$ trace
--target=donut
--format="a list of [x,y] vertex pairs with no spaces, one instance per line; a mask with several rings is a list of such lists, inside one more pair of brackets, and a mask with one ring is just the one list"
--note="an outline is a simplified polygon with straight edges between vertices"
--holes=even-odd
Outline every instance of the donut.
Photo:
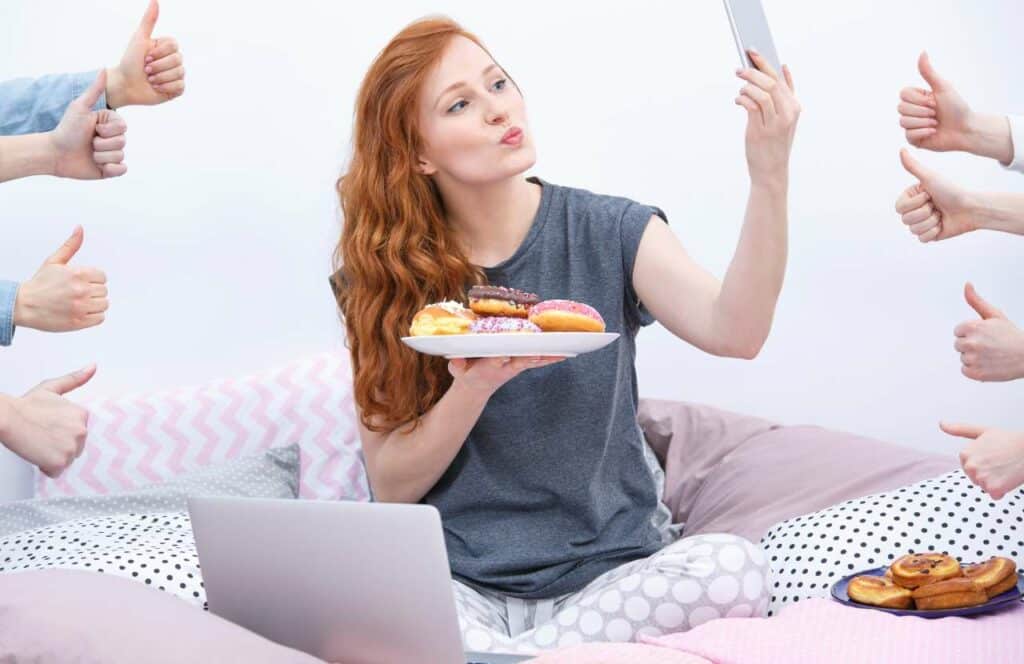
[[962,572],[959,563],[950,556],[938,553],[925,553],[917,554],[911,553],[895,560],[890,567],[894,583],[905,588],[913,589],[961,576]]
[[477,334],[510,333],[540,333],[541,329],[529,321],[523,318],[507,317],[482,317],[474,321],[470,327],[470,332]]
[[484,316],[495,316],[527,318],[531,306],[539,302],[539,297],[535,294],[500,286],[477,285],[470,288],[468,296],[470,307],[475,313]]
[[531,321],[546,332],[604,332],[605,326],[603,319],[597,311],[588,305],[570,300],[556,300],[543,301],[533,306],[530,310],[529,316]]
[[910,590],[895,585],[889,578],[869,575],[863,575],[852,578],[847,586],[847,593],[850,598],[859,603],[890,608],[907,609],[913,606],[912,594]]
[[921,610],[933,610],[968,607],[985,603],[989,599],[985,591],[972,580],[965,577],[956,577],[932,583],[919,587],[912,592],[912,597],[917,608]]
[[1018,579],[1015,560],[1003,557],[993,557],[987,561],[965,566],[963,570],[965,578],[970,579],[984,591],[989,599],[1016,586]]
[[461,334],[468,333],[472,322],[477,318],[475,314],[458,302],[450,301],[444,301],[425,306],[414,315],[409,332],[411,336],[427,336]]

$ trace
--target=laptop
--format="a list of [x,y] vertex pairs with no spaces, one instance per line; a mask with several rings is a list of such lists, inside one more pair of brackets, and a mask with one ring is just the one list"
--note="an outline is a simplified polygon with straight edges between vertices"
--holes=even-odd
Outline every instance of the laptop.
[[276,642],[330,662],[350,664],[507,664],[529,660],[529,656],[466,652],[462,643],[439,512],[427,505],[305,500],[191,497],[188,504],[209,610],[213,613]]

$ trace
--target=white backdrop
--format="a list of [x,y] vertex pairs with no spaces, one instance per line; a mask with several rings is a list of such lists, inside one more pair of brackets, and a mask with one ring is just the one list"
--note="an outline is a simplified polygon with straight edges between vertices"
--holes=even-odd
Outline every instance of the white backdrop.
[[[165,0],[155,35],[175,35],[185,54],[188,90],[183,98],[158,108],[127,108],[129,173],[114,181],[87,184],[39,177],[0,186],[0,275],[26,279],[78,222],[87,230],[79,263],[102,267],[110,276],[111,310],[104,326],[77,334],[48,335],[20,329],[12,348],[0,350],[0,392],[21,393],[39,380],[96,361],[100,371],[78,396],[140,392],[271,367],[341,343],[341,330],[326,281],[339,223],[333,186],[347,153],[354,96],[369,62],[395,31],[428,12],[449,14],[481,37],[524,90],[540,157],[533,172],[553,182],[632,197],[662,207],[691,254],[721,277],[733,253],[748,192],[742,140],[745,113],[735,105],[737,56],[720,0],[616,2],[522,2],[500,6],[469,1],[351,3],[304,0],[276,3],[211,0]],[[960,376],[952,327],[973,315],[960,294],[965,280],[1018,321],[1024,321],[1022,238],[988,233],[921,247],[893,213],[894,198],[911,181],[896,158],[903,140],[895,108],[900,87],[917,83],[916,55],[927,47],[937,68],[980,110],[1024,112],[1024,87],[1016,85],[1020,12],[1014,0],[984,2],[864,0],[843,3],[764,0],[779,52],[794,74],[803,111],[792,163],[790,264],[772,335],[760,357],[751,363],[704,356],[655,325],[640,335],[638,366],[641,396],[694,400],[794,423],[816,423],[950,454],[961,447],[936,429],[939,418],[1023,427],[1016,405],[1024,385],[974,383]],[[0,79],[88,69],[116,63],[146,1],[4,0],[0,5]],[[1024,179],[976,157],[922,153],[920,159],[973,188],[1021,190]],[[0,460],[0,489],[26,474],[9,458]]]

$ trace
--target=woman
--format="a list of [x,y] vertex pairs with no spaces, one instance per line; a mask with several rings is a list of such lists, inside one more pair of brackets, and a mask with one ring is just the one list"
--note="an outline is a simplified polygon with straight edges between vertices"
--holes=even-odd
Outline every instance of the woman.
[[[788,159],[799,110],[788,70],[782,78],[754,53],[757,67],[736,72],[746,83],[736,101],[748,114],[746,144],[752,191],[736,255],[722,284],[692,261],[654,207],[522,176],[536,161],[521,91],[475,37],[447,18],[430,18],[411,24],[394,38],[371,65],[357,97],[351,164],[338,185],[345,225],[336,252],[338,303],[347,328],[364,457],[375,500],[434,504],[441,513],[466,646],[475,650],[533,650],[588,640],[630,640],[637,634],[684,629],[721,615],[749,615],[765,611],[764,560],[756,546],[730,535],[697,536],[666,545],[654,522],[659,502],[636,417],[635,334],[655,319],[681,339],[717,356],[754,358],[768,336],[786,261]],[[414,353],[400,341],[416,311],[430,302],[464,299],[466,287],[481,282],[521,289],[544,297],[580,300],[596,308],[620,339],[604,349],[568,360],[540,357],[446,361]]]

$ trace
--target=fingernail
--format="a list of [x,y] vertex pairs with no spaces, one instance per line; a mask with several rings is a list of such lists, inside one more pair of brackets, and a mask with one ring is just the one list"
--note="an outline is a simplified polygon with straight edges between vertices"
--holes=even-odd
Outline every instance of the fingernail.
[[737,68],[734,72],[738,75],[742,74],[743,70],[742,68]]
[[154,79],[154,76],[150,75],[152,76],[148,76],[147,78],[151,83]]
[[150,66],[146,66],[144,69],[144,70],[147,74],[152,73],[152,69]]
[[153,61],[153,56],[146,56],[145,61],[147,64]]

